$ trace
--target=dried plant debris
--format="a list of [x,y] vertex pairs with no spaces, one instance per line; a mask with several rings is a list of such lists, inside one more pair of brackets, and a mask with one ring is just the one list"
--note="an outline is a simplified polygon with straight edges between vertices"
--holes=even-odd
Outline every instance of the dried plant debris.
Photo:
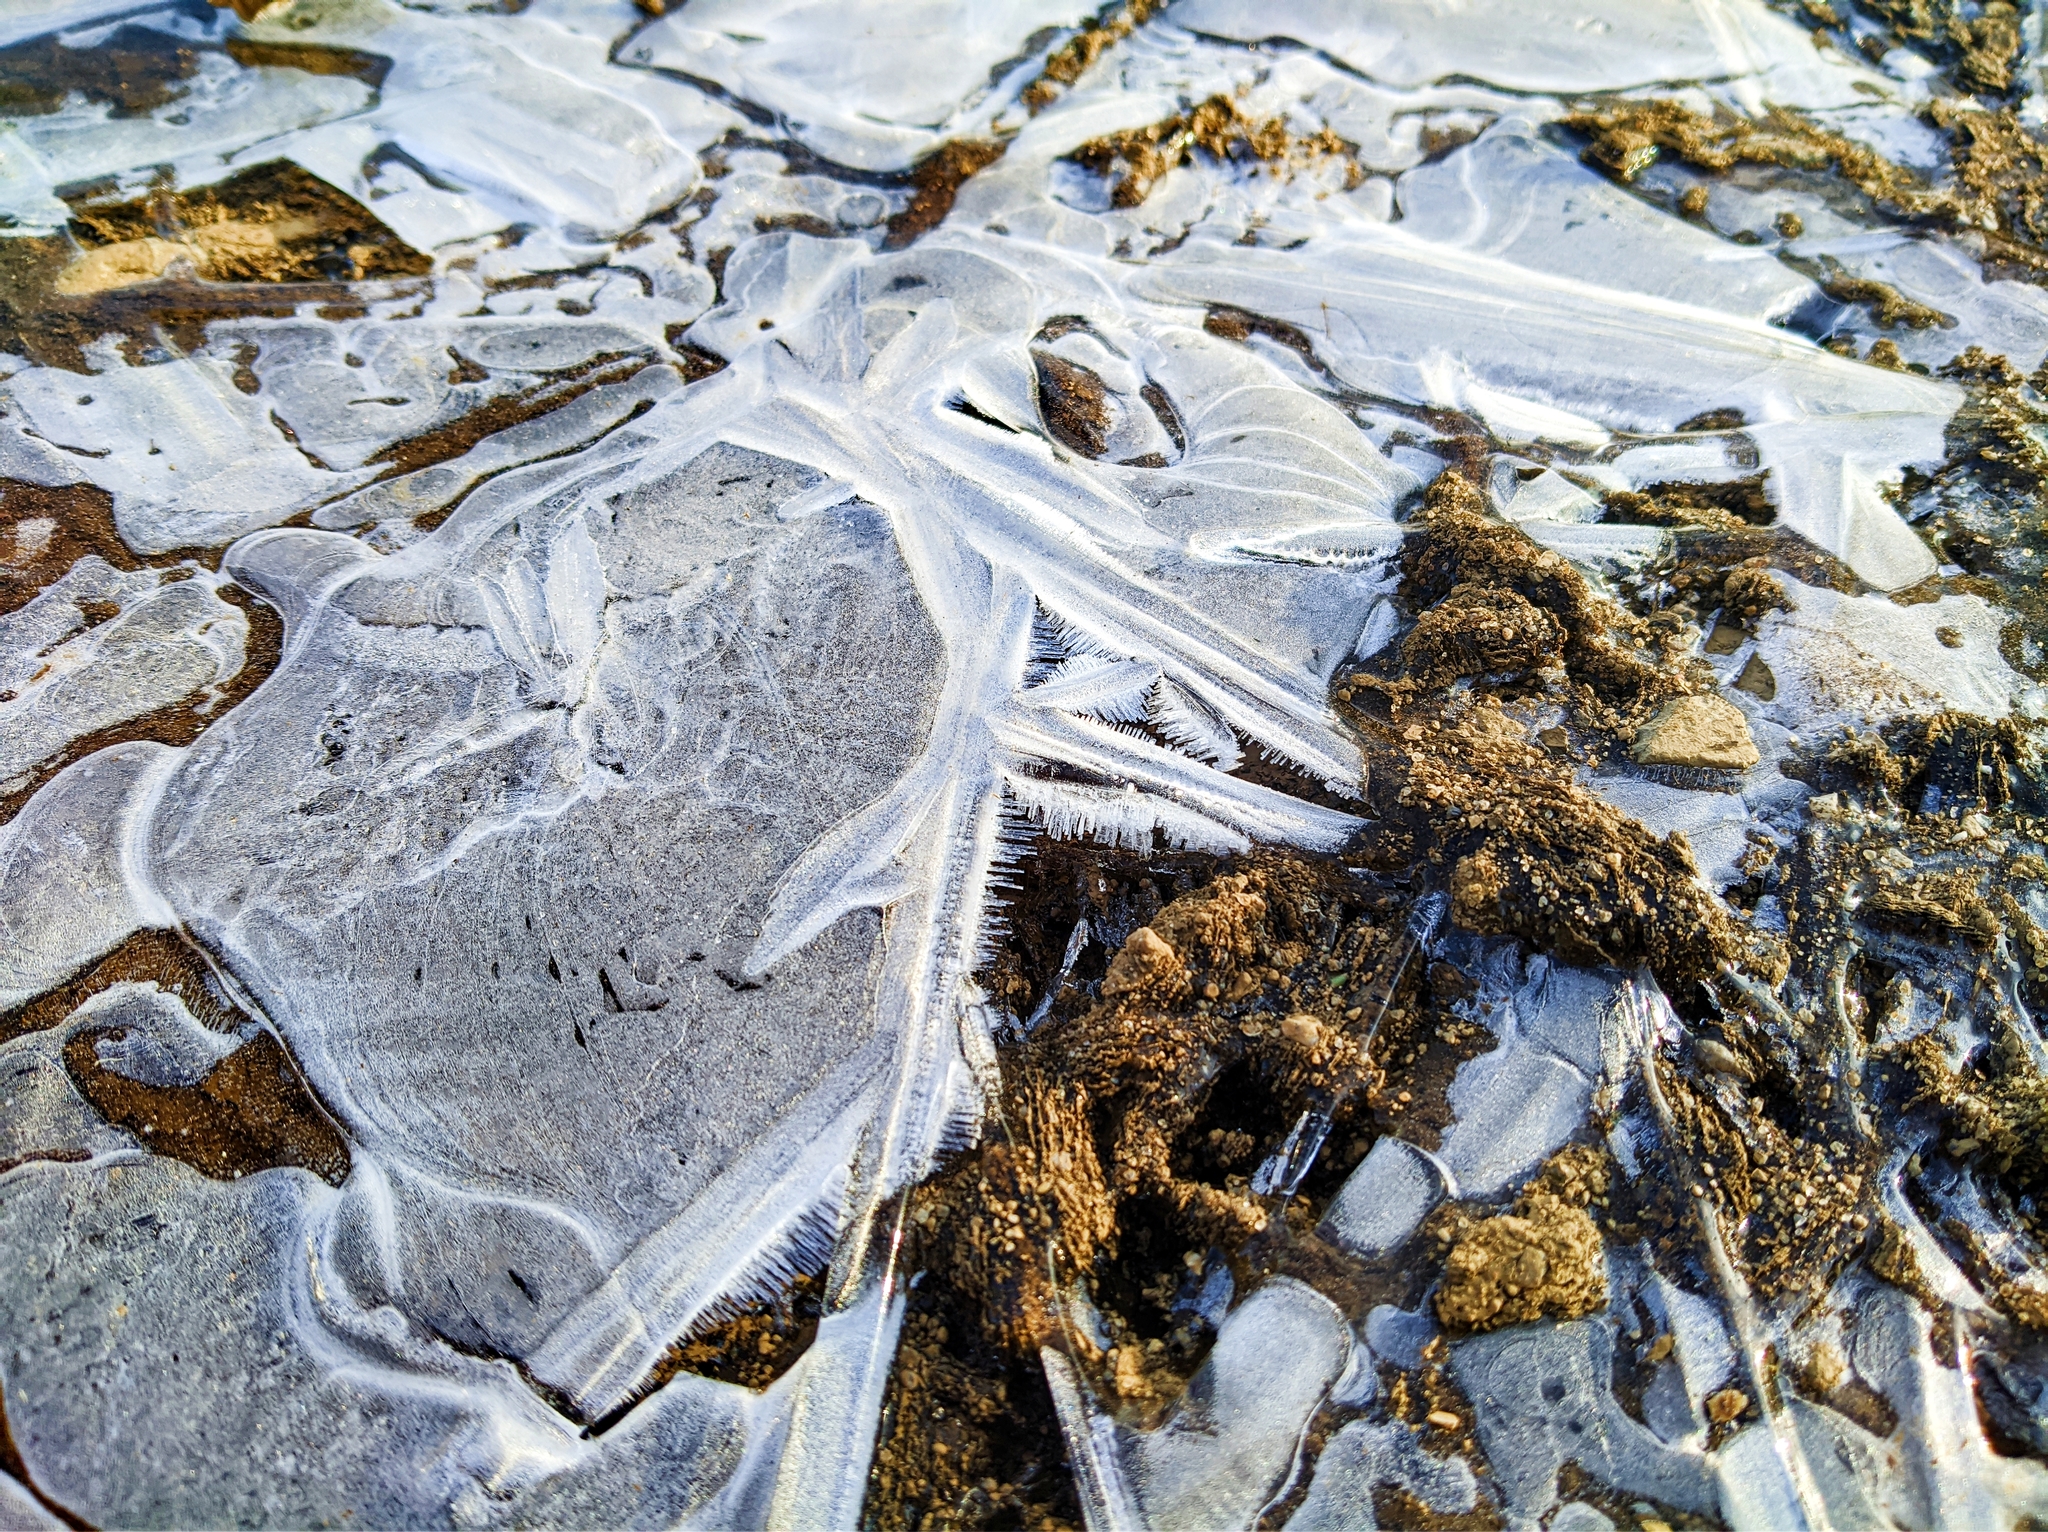
[[[1349,147],[1326,127],[1306,136],[1292,133],[1282,117],[1254,120],[1245,116],[1235,100],[1220,95],[1211,97],[1189,111],[1149,125],[1087,142],[1071,154],[1074,162],[1110,180],[1111,205],[1125,209],[1142,205],[1160,179],[1198,150],[1217,162],[1270,166],[1278,170],[1316,158],[1347,153]],[[1363,177],[1354,167],[1353,182]]]

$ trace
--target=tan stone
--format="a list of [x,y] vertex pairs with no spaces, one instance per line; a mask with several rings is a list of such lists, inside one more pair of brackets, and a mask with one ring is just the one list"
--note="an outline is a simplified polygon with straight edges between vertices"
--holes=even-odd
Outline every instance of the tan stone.
[[1718,696],[1689,696],[1667,703],[1639,730],[1631,753],[1638,764],[1745,770],[1758,764],[1759,755],[1742,710]]
[[1314,1048],[1322,1041],[1322,1025],[1316,1018],[1305,1013],[1295,1013],[1284,1019],[1280,1025],[1281,1034],[1288,1042],[1304,1048]]
[[1109,964],[1103,987],[1105,996],[1167,988],[1182,975],[1182,966],[1175,948],[1150,927],[1139,927],[1131,934],[1122,950]]
[[1705,1401],[1706,1413],[1714,1424],[1727,1424],[1741,1417],[1749,1407],[1748,1397],[1739,1389],[1727,1388],[1710,1395]]

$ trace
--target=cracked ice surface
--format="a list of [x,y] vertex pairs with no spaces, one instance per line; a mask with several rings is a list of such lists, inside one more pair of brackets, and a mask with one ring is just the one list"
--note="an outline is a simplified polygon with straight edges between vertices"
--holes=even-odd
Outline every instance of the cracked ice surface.
[[[354,196],[434,263],[429,277],[362,286],[359,309],[219,319],[193,354],[138,362],[111,341],[86,346],[88,376],[12,358],[0,387],[0,474],[101,492],[133,553],[219,560],[125,571],[89,554],[0,621],[0,779],[50,770],[76,741],[224,685],[244,666],[249,623],[218,594],[232,580],[283,614],[275,672],[189,745],[130,739],[63,766],[0,831],[0,1004],[41,996],[143,931],[180,931],[295,1061],[350,1150],[340,1185],[294,1167],[210,1180],[99,1118],[69,1083],[60,1046],[122,1006],[99,1063],[125,1080],[189,1083],[234,1049],[159,989],[104,991],[54,1030],[0,1043],[9,1106],[0,1145],[0,1382],[22,1458],[40,1492],[96,1524],[503,1522],[845,1524],[856,1518],[902,1298],[878,1226],[888,1199],[978,1130],[992,1056],[974,971],[1013,836],[1036,827],[1132,847],[1335,849],[1358,819],[1231,772],[1260,754],[1355,799],[1361,758],[1325,702],[1336,668],[1381,644],[1400,514],[1440,463],[1405,427],[1438,410],[1563,451],[1607,488],[1731,475],[1732,445],[1687,423],[1731,406],[1790,526],[1887,591],[1934,572],[1886,489],[1942,456],[1957,385],[1844,361],[1779,323],[1821,298],[1794,269],[1646,208],[1543,135],[1566,93],[1674,82],[1831,109],[1877,78],[1756,3],[1347,6],[1184,0],[1032,115],[1020,94],[1090,10],[1070,4],[684,5],[653,25],[613,0],[537,0],[525,9],[299,0],[247,25],[189,9],[38,0],[0,28],[88,49],[122,16],[200,49],[188,95],[138,117],[81,96],[0,129],[0,206],[20,232],[62,226],[62,190],[103,177],[134,193],[286,157]],[[1378,1148],[1331,1214],[1337,1242],[1391,1249],[1440,1196],[1498,1193],[1573,1133],[1629,1046],[1613,1013],[1626,980],[1536,964],[1497,979],[1501,1048],[1461,1074],[1440,1156]],[[1305,1423],[1364,1350],[1323,1298],[1270,1281],[1233,1311],[1191,1401],[1153,1432],[1104,1435],[1130,1524],[1247,1523],[1289,1490]],[[1731,1465],[1779,1444],[1751,1432],[1719,1462],[1630,1418],[1606,1392],[1613,1330],[1600,1320],[1463,1343],[1454,1358],[1511,1516],[1546,1512],[1568,1429],[1609,1483],[1677,1507],[1771,1519]],[[1912,607],[1803,587],[1753,640],[1779,679],[1757,735],[1942,697],[1999,715],[2021,700],[1994,609],[1973,595]],[[1117,208],[1062,157],[1084,141],[1241,89],[1247,109],[1358,144],[1360,179],[1177,167],[1142,208]],[[1946,1431],[1882,1484],[1913,1517],[1967,1517],[1982,1444],[1919,1319],[1873,1300],[1857,1366]],[[812,1349],[764,1393],[656,1367],[691,1325],[831,1262],[832,1300]],[[1461,1512],[1475,1481],[1384,1428],[1351,1424],[1324,1449],[1299,1525],[1369,1524],[1376,1484]],[[1711,875],[1791,790],[1770,766],[1713,798],[1629,775],[1612,795],[1646,822],[1725,833]],[[920,154],[965,135],[1008,144],[916,244],[883,237]],[[1595,570],[1623,561],[1558,477],[1518,484],[1507,514]],[[228,36],[388,57],[379,80],[230,62]],[[2048,339],[2032,290],[1953,310],[2029,368]],[[1097,380],[1109,425],[1090,452],[1050,424],[1043,378],[1060,367]],[[528,413],[416,467],[401,446],[513,404]],[[1218,304],[1285,322],[1315,353],[1210,333]],[[1795,1421],[1815,1460],[1875,1450],[1814,1407]],[[1691,1428],[1702,1390],[1673,1372],[1661,1419]],[[1425,117],[1485,130],[1447,154],[1424,150]],[[2042,1493],[2017,1467],[1986,1492],[2001,1507]]]

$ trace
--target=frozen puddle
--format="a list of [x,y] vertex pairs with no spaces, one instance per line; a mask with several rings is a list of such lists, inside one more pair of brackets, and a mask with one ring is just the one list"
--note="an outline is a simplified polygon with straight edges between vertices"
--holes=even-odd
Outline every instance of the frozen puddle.
[[[2025,1158],[2047,1123],[2038,599],[2048,264],[2022,215],[1932,208],[1951,181],[1944,113],[1976,82],[2013,134],[2038,115],[2028,43],[1984,86],[2001,18],[1950,21],[1949,43],[1893,34],[1885,6],[31,0],[0,19],[0,1395],[7,1525],[2014,1525],[2048,1514],[2048,1379],[2026,1337],[2048,1310]],[[1674,898],[1724,947],[1683,981],[1655,958],[1558,924],[1580,894],[1515,911],[1457,841],[1541,777],[1553,804],[1679,870]],[[1095,1148],[1050,1149],[1061,1096],[1035,1035],[1095,1046],[1091,1017],[1150,1014],[1165,1127],[1138,1214],[1137,1137],[1100,1143],[1099,1269],[1071,1267]],[[1005,1361],[964,1361],[925,1188],[965,1151],[1039,1167],[972,1217],[986,1260],[1048,1251],[1006,1297]],[[1583,154],[1588,103],[1664,103],[1730,125],[1771,103],[1837,145],[1805,156],[1712,155],[1648,128],[1624,178]],[[1471,562],[1434,609],[1415,549],[1459,486],[1538,572],[1511,595]],[[1267,868],[1258,922],[1176,950],[1150,928],[1229,868]],[[1426,823],[1386,772],[1478,762],[1466,795]],[[1463,1324],[1438,1299],[1461,1270],[1525,1322]],[[1820,1176],[1781,1221],[1759,1184]]]

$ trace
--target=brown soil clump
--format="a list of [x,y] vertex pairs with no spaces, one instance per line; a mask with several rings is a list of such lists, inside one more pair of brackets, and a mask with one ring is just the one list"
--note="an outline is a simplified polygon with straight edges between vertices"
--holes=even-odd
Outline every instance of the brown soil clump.
[[1574,1319],[1599,1310],[1607,1302],[1602,1237],[1585,1208],[1607,1192],[1612,1174],[1603,1152],[1575,1147],[1554,1157],[1521,1194],[1510,1212],[1475,1221],[1459,1216],[1446,1232],[1453,1242],[1444,1260],[1444,1277],[1434,1303],[1439,1318],[1448,1330],[1480,1332],[1544,1318]]
[[1083,1014],[1046,1025],[1006,1063],[1002,1118],[1008,1132],[921,1196],[913,1221],[920,1230],[968,1210],[965,1230],[947,1230],[938,1248],[956,1288],[989,1295],[984,1324],[990,1339],[1015,1349],[1036,1348],[1057,1333],[1042,1246],[1056,1237],[1070,1274],[1087,1274],[1116,1247],[1128,1205],[1144,1201],[1184,1248],[1235,1247],[1267,1227],[1270,1209],[1247,1191],[1246,1175],[1272,1145],[1234,1128],[1199,1133],[1217,1089],[1257,1093],[1282,1129],[1314,1104],[1362,1109],[1373,1082],[1360,1029],[1372,1025],[1349,997],[1385,954],[1395,932],[1372,921],[1369,898],[1342,870],[1275,860],[1217,879],[1199,892],[1181,897],[1130,936],[1103,976],[1100,1002]]
[[[2013,68],[2022,51],[2018,12],[2007,0],[1988,0],[1971,19],[1956,0],[1857,0],[1857,9],[1889,30],[1893,40],[1954,71],[1961,85],[1969,90],[2001,95],[2011,89]],[[1828,24],[1840,25],[1839,17]]]
[[[1694,1198],[1703,1195],[1713,1202],[1732,1257],[1763,1297],[1818,1292],[1862,1247],[1875,1210],[1876,1147],[1841,1127],[1842,1113],[1817,1105],[1797,1132],[1787,1130],[1765,1107],[1764,1095],[1747,1095],[1732,1080],[1690,1076],[1660,1059],[1659,1081],[1672,1112],[1678,1138],[1643,1181],[1641,1218],[1616,1230],[1624,1238],[1652,1235],[1661,1244],[1685,1246],[1694,1238]],[[1765,1091],[1796,1088],[1780,1076],[1764,1080]]]
[[[1953,328],[1957,320],[1944,312],[1914,300],[1889,283],[1852,274],[1831,257],[1822,257],[1810,274],[1828,296],[1843,304],[1865,306],[1880,329],[1891,329],[1902,325],[1910,329]],[[1903,367],[1894,344],[1879,366],[1890,362],[1894,371]]]
[[[1332,1117],[1325,1195],[1371,1143],[1379,1073],[1365,1057],[1375,1022],[1390,995],[1412,1010],[1408,965],[1392,971],[1406,903],[1342,866],[1265,856],[1167,900],[1168,869],[1150,868],[1141,897],[1116,891],[1115,855],[1047,845],[1048,868],[1022,870],[1038,931],[1014,932],[987,977],[988,988],[1022,1009],[1043,993],[1022,971],[1020,939],[1041,974],[1055,969],[1070,917],[1104,928],[1144,915],[1105,963],[1063,985],[1048,1022],[1004,1050],[1002,1095],[984,1146],[912,1194],[905,1225],[905,1267],[921,1270],[870,1491],[869,1516],[880,1525],[1057,1525],[1078,1519],[1038,1355],[1049,1343],[1072,1353],[1100,1393],[1140,1420],[1157,1419],[1205,1356],[1213,1332],[1178,1298],[1251,1240],[1304,1237],[1313,1215],[1276,1219],[1277,1201],[1252,1195],[1249,1177],[1312,1106]],[[1086,1292],[1107,1334],[1107,1345],[1069,1329],[1066,1295]],[[1047,898],[1078,872],[1071,900]]]
[[1290,133],[1281,117],[1257,121],[1244,116],[1234,101],[1216,94],[1187,113],[1088,142],[1072,153],[1071,159],[1095,173],[1112,179],[1112,205],[1125,208],[1141,206],[1159,180],[1199,149],[1221,163],[1259,162],[1277,166],[1348,152],[1349,147],[1327,128],[1304,138]]
[[2026,379],[2005,357],[1971,346],[1940,369],[1940,375],[1963,383],[1968,391],[1965,402],[1945,431],[1949,457],[1941,472],[1951,474],[1966,467],[1979,477],[2036,495],[2048,481],[2048,453],[2034,431],[2048,423],[2048,410],[2040,402],[2040,385],[2048,382],[2048,373]]
[[[1788,574],[1805,584],[1852,593],[1865,589],[1844,565],[1801,535],[1772,524],[1775,514],[1760,477],[1728,484],[1659,484],[1642,491],[1618,491],[1606,496],[1603,519],[1612,523],[1665,527],[1671,532],[1670,547],[1620,583],[1635,610],[1655,624],[1686,623],[1703,626],[1717,614],[1732,635],[1751,630],[1766,613],[1786,607],[1788,595],[1778,574]],[[1710,636],[1709,652],[1730,652],[1739,638],[1718,650]]]
[[1831,747],[1818,786],[1853,789],[1874,801],[1924,813],[1963,808],[1992,812],[2010,809],[2029,815],[2048,814],[2048,764],[2032,730],[2015,718],[1988,719],[1954,710],[1903,720],[1875,734],[1848,733]]
[[1876,889],[1859,905],[1858,916],[1877,925],[1940,936],[1957,935],[1979,946],[1988,946],[2003,929],[1997,916],[1979,893],[1979,876],[1974,870],[1932,874],[1886,883]]
[[961,1527],[1020,1527],[1032,1532],[1066,1532],[1081,1527],[1082,1517],[1054,1407],[1035,1354],[1025,1360],[991,1350],[964,1332],[973,1324],[914,1292],[891,1378],[866,1504],[865,1523],[890,1532]]
[[[1664,704],[1690,694],[1696,682],[1677,665],[1650,627],[1598,598],[1565,560],[1484,513],[1476,491],[1452,471],[1432,485],[1404,560],[1402,596],[1436,616],[1401,648],[1395,675],[1355,674],[1337,691],[1368,750],[1367,797],[1375,821],[1361,847],[1370,865],[1388,870],[1426,865],[1447,884],[1458,923],[1485,934],[1513,935],[1577,964],[1650,965],[1666,985],[1679,990],[1744,955],[1744,937],[1700,884],[1684,837],[1657,838],[1581,786],[1573,759],[1531,738],[1528,726],[1501,705],[1501,696],[1562,701],[1590,749],[1614,749]],[[1466,694],[1447,684],[1465,653],[1520,666],[1490,693]],[[1470,637],[1454,644],[1448,630],[1462,622]]]
[[1600,109],[1575,113],[1563,119],[1567,126],[1590,137],[1587,157],[1627,183],[1665,154],[1704,170],[1723,173],[1743,163],[1837,173],[1887,211],[1909,219],[1953,216],[1959,208],[1951,194],[1938,191],[1863,145],[1823,129],[1792,109],[1772,108],[1754,120],[1725,111],[1709,116],[1667,99],[1612,103]]
[[[1412,524],[1417,532],[1402,554],[1402,595],[1419,613],[1444,602],[1463,586],[1467,603],[1491,593],[1504,600],[1513,597],[1547,615],[1560,634],[1559,652],[1574,705],[1596,727],[1616,729],[1639,720],[1659,705],[1694,688],[1668,665],[1670,656],[1655,644],[1653,631],[1597,595],[1565,558],[1536,544],[1518,528],[1489,516],[1479,492],[1461,475],[1451,470],[1434,481]],[[1388,694],[1414,696],[1432,685],[1428,679],[1405,676]]]

